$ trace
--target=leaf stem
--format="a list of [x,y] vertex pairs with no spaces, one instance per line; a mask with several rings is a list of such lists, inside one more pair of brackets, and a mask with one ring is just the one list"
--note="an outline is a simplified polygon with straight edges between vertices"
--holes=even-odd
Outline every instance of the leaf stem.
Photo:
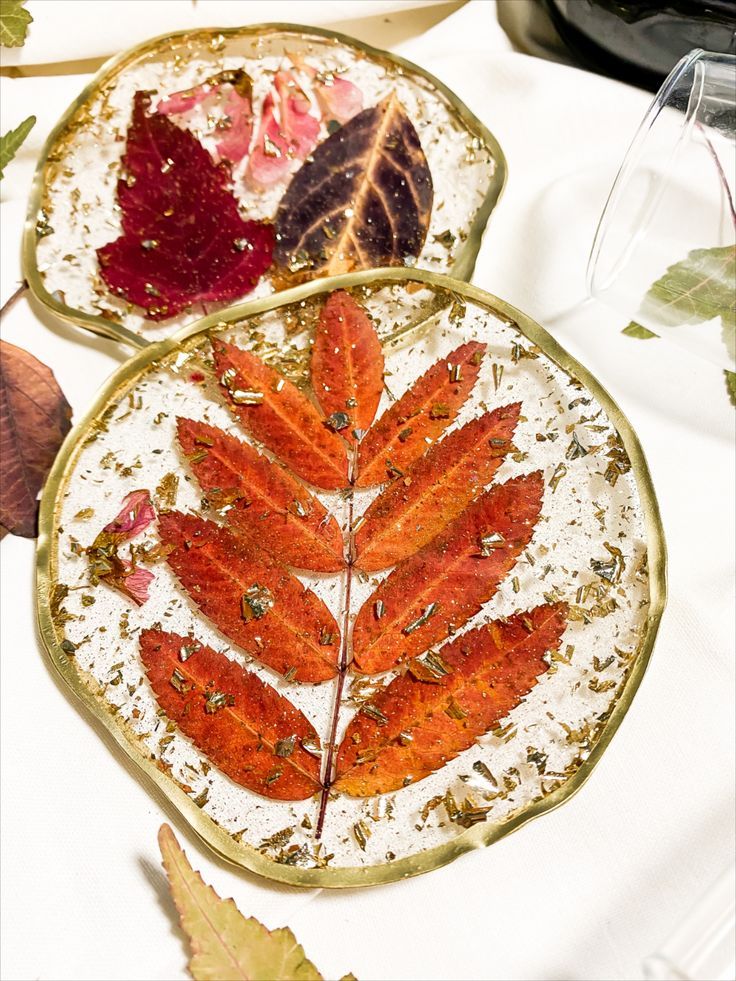
[[29,288],[27,280],[23,280],[17,289],[0,309],[0,317],[4,316]]
[[347,541],[347,558],[341,646],[335,697],[332,714],[320,805],[315,835],[316,839],[321,838],[331,786],[334,781],[334,756],[341,703],[348,668],[350,663],[351,643],[349,636],[351,605],[351,595],[354,561],[354,537],[353,533],[354,515],[353,489],[357,475],[357,447],[353,447],[349,479],[350,494],[348,512]]
[[700,130],[704,138],[718,173],[720,181],[731,215],[734,226],[736,227],[736,209],[732,200],[729,185],[720,160],[716,151],[703,125],[698,121],[697,126]]

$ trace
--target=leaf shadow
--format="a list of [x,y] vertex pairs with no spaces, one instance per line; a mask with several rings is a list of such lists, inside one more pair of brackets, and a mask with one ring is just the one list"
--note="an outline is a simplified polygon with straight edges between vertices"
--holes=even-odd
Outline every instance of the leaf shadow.
[[171,935],[179,939],[185,952],[189,953],[189,944],[188,939],[181,927],[177,910],[164,872],[147,858],[141,855],[138,858],[138,866],[145,878],[152,887],[161,908],[169,921]]

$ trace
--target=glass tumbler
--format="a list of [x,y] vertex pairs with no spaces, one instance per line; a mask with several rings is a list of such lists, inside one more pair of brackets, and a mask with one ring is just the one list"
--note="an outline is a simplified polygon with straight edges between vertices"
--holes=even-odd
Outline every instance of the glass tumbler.
[[728,370],[734,371],[736,310],[736,56],[693,50],[676,65],[655,97],[630,146],[613,185],[598,225],[588,265],[587,277],[589,293],[616,310],[631,331],[638,326],[676,342]]

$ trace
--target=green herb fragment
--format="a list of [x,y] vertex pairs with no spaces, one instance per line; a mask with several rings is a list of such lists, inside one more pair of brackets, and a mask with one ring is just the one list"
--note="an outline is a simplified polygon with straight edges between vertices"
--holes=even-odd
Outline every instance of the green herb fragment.
[[76,651],[78,647],[74,643],[67,639],[63,639],[60,645],[62,651],[68,655],[73,655]]
[[283,677],[286,682],[291,682],[295,677],[298,669],[294,666],[290,666],[284,674]]
[[277,757],[289,758],[292,755],[295,747],[297,738],[296,734],[293,734],[286,738],[277,740],[275,744],[274,752]]
[[283,770],[279,768],[275,768],[265,779],[266,785],[270,785],[278,780],[283,774]]
[[413,432],[412,427],[406,427],[398,433],[398,438],[400,442],[405,442]]
[[206,786],[194,799],[193,797],[193,802],[197,807],[203,808],[208,801],[209,793],[209,787]]
[[414,737],[411,732],[406,730],[402,730],[399,734],[399,740],[400,744],[404,746],[408,745],[412,742]]
[[458,721],[464,719],[468,715],[455,700],[454,698],[451,698],[447,706],[445,707],[444,712],[451,718]]
[[176,691],[183,694],[188,690],[185,677],[178,669],[174,669],[170,679],[170,684],[174,687]]
[[324,426],[334,432],[339,432],[347,428],[350,424],[350,418],[346,413],[337,411],[333,413],[322,422]]
[[294,826],[285,828],[262,840],[259,846],[260,849],[277,848],[284,847],[292,838],[296,830]]
[[492,371],[494,383],[494,390],[497,391],[501,383],[504,371],[504,366],[500,364],[493,363],[492,367]]
[[446,403],[436,402],[430,408],[429,417],[434,420],[437,419],[446,419],[450,418],[451,410],[450,406]]
[[487,765],[483,761],[477,760],[472,765],[472,769],[491,783],[492,786],[497,787],[498,783]]
[[658,337],[657,334],[642,326],[634,321],[631,321],[627,327],[623,328],[621,332],[627,336],[638,339],[650,339]]
[[571,461],[586,456],[589,451],[580,442],[576,433],[573,433],[571,442],[566,451],[565,456],[568,461]]
[[421,615],[415,620],[403,628],[401,632],[405,635],[409,635],[428,622],[432,615],[436,612],[439,607],[438,603],[433,602],[427,606]]
[[539,774],[542,775],[545,773],[548,756],[543,752],[533,747],[528,747],[527,752],[527,762],[536,766]]
[[328,627],[324,626],[320,627],[319,642],[320,646],[327,646],[331,645],[334,641],[335,637]]
[[371,834],[370,829],[361,820],[353,826],[353,833],[362,851],[366,851],[367,840]]
[[182,662],[186,662],[193,654],[200,650],[202,646],[200,643],[195,641],[193,644],[182,646],[179,651],[179,658]]
[[93,508],[89,507],[86,507],[77,512],[74,516],[74,520],[86,520],[94,516],[95,512]]
[[564,463],[559,463],[557,466],[549,481],[549,485],[552,489],[553,494],[556,491],[557,487],[562,479],[568,472],[567,468]]

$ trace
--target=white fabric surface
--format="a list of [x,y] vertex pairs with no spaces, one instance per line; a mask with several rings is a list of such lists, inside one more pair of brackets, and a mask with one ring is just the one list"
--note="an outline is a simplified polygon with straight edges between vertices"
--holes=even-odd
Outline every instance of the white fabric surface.
[[[622,153],[650,99],[647,94],[595,76],[514,53],[496,22],[493,3],[476,0],[425,34],[403,44],[400,50],[448,83],[492,129],[508,155],[509,183],[486,234],[473,281],[536,317],[603,382],[633,422],[647,453],[661,506],[670,551],[670,598],[652,664],[623,726],[588,784],[568,804],[499,843],[426,876],[380,888],[342,892],[304,891],[278,886],[226,868],[177,825],[191,859],[218,891],[272,927],[289,924],[326,977],[339,977],[350,969],[361,979],[636,979],[644,956],[655,950],[733,855],[733,663],[734,421],[719,370],[659,341],[636,342],[620,335],[617,319],[593,302],[581,305],[586,257],[596,220]],[[2,978],[164,979],[185,977],[186,954],[160,870],[155,831],[174,816],[132,776],[67,697],[46,666],[35,636],[33,601],[33,542],[6,538],[2,543],[2,679],[3,883]],[[18,278],[18,244],[33,161],[45,134],[86,78],[2,80],[2,129],[35,110],[40,123],[2,184],[2,299],[9,297]],[[3,321],[3,335],[51,364],[76,412],[81,413],[98,387],[126,355],[106,343],[58,323],[23,299]],[[294,3],[288,19],[297,21],[308,4]]]

